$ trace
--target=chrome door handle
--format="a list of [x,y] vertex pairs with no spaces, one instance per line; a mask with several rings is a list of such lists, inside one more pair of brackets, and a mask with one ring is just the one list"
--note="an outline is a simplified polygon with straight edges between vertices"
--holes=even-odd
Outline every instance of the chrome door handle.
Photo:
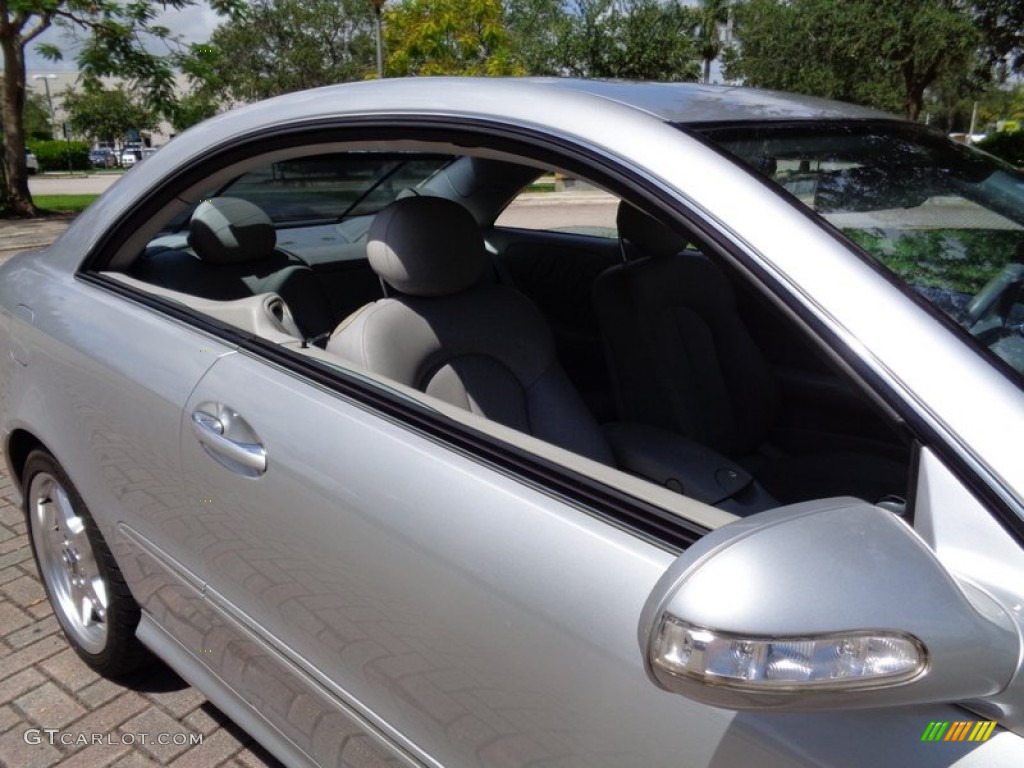
[[227,468],[248,476],[254,476],[264,473],[267,467],[267,458],[264,446],[258,442],[250,442],[232,439],[225,434],[231,431],[221,418],[202,410],[197,410],[191,414],[192,429],[200,443],[209,454]]

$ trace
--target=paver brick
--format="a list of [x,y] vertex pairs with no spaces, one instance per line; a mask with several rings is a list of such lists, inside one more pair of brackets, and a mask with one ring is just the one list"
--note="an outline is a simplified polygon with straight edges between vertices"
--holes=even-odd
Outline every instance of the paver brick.
[[24,575],[4,584],[1,588],[8,598],[23,608],[29,607],[38,603],[45,603],[46,595],[42,585],[37,578]]
[[206,768],[226,762],[243,747],[243,741],[226,729],[222,728],[210,736],[204,736],[202,743],[192,747],[171,762],[171,768]]
[[76,720],[86,713],[85,708],[51,682],[47,682],[14,700],[14,706],[36,725],[43,728],[62,728]]
[[[155,707],[150,707],[121,726],[119,730],[123,734],[149,734],[145,740],[137,739],[136,747],[161,763],[166,763],[189,748],[187,741],[189,733],[185,727],[165,712]],[[176,743],[177,737],[182,734],[186,735],[186,743]],[[168,743],[159,743],[162,737]]]
[[123,744],[109,744],[103,743],[88,746],[62,761],[60,768],[105,768],[130,752],[133,747]]
[[46,636],[60,631],[60,626],[55,617],[50,613],[46,617],[32,623],[15,632],[5,635],[4,640],[11,647],[15,649],[22,648]]
[[0,682],[0,704],[5,704],[46,682],[45,677],[36,670],[30,667],[25,669]]
[[0,602],[0,627],[4,633],[5,640],[9,633],[13,632],[32,623],[32,618],[12,602],[8,601]]
[[41,662],[39,666],[52,680],[67,690],[73,693],[100,679],[99,675],[85,664],[73,649],[68,648],[60,653]]
[[116,728],[151,707],[151,703],[138,693],[133,691],[125,691],[114,700],[91,712],[74,724],[74,730],[84,733],[96,733],[103,734],[112,733]]
[[60,762],[63,754],[43,736],[39,735],[38,744],[30,743],[33,739],[26,740],[27,725],[19,724],[0,736],[0,763],[15,768],[48,768]]

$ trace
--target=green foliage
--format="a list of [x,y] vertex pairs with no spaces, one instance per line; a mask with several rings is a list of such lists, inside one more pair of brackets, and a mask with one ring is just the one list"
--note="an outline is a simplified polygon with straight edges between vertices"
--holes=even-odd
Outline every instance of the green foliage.
[[527,74],[538,76],[552,76],[562,74],[564,67],[561,47],[572,25],[573,17],[567,13],[562,0],[505,0],[503,4],[505,24],[516,61]]
[[[177,61],[177,41],[168,29],[156,23],[157,16],[165,10],[186,8],[194,4],[194,0],[8,0],[0,4],[0,46],[5,87],[0,115],[4,129],[5,143],[0,179],[0,208],[26,217],[36,213],[29,192],[24,164],[25,120],[25,49],[35,42],[37,51],[53,60],[62,59],[63,51],[55,44],[36,44],[38,36],[55,24],[77,38],[78,47],[77,64],[87,83],[98,84],[104,76],[114,76],[128,80],[132,89],[142,95],[152,110],[170,110],[175,102],[173,69]],[[244,0],[211,0],[210,5],[221,14],[235,13],[245,7]]]
[[373,9],[369,0],[253,0],[243,17],[218,26],[207,44],[193,46],[179,61],[182,70],[193,83],[195,100],[186,105],[190,111],[188,119],[197,116],[196,107],[208,109],[219,100],[254,101],[289,92],[342,82],[363,79],[375,66],[375,45],[373,29]]
[[1020,237],[1017,231],[936,229],[901,233],[898,237],[890,232],[875,232],[860,230],[845,230],[844,233],[907,283],[914,286],[954,291],[973,296],[1006,264],[1015,252]]
[[97,141],[123,143],[129,131],[144,131],[156,129],[158,122],[157,115],[138,97],[130,93],[122,86],[109,89],[93,85],[80,90],[70,89],[63,94],[63,106],[75,131]]
[[51,140],[34,140],[28,142],[28,149],[34,153],[38,159],[41,171],[69,171],[69,156],[71,161],[71,170],[87,170],[91,168],[88,156],[90,147],[89,142],[79,141]]
[[966,73],[971,67],[980,38],[966,5],[955,0],[845,0],[841,4],[828,0],[751,0],[736,9],[740,51],[728,61],[728,74],[751,85],[805,93],[855,102],[893,111],[903,111],[910,119],[916,119],[922,107],[925,90],[947,72]]
[[385,7],[383,15],[383,29],[387,53],[386,74],[394,76],[423,75],[472,75],[501,76],[526,74],[515,57],[510,35],[504,24],[504,12],[500,0],[405,0],[397,5]]
[[672,81],[696,80],[698,75],[696,44],[691,34],[694,20],[687,8],[677,2],[653,0],[575,0],[570,27],[560,46],[564,72],[576,76],[585,77]]
[[727,23],[730,11],[731,0],[700,0],[696,8],[692,11],[695,28],[695,40],[700,57],[703,63],[703,82],[710,83],[710,71],[711,63],[721,54],[723,47],[723,42],[720,35],[720,26]]
[[1019,167],[1024,167],[1024,131],[1016,131],[1012,132],[1000,132],[991,134],[976,145],[981,149]]
[[24,126],[26,136],[31,139],[50,139],[53,135],[48,105],[45,97],[36,93],[31,93],[26,96],[24,108]]
[[989,61],[998,68],[1004,68],[1008,58],[1011,69],[1019,73],[1024,69],[1024,4],[1019,0],[973,0],[972,5],[976,24],[983,37],[984,49]]
[[216,99],[203,91],[194,91],[179,98],[177,103],[167,116],[168,120],[176,132],[180,132],[217,114],[219,110],[219,105]]

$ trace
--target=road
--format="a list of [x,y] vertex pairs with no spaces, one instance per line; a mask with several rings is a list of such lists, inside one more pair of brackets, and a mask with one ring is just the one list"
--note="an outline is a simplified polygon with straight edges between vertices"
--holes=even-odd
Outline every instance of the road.
[[34,195],[62,195],[85,194],[99,194],[103,192],[120,177],[120,174],[100,174],[78,175],[73,176],[44,174],[29,176],[29,190]]

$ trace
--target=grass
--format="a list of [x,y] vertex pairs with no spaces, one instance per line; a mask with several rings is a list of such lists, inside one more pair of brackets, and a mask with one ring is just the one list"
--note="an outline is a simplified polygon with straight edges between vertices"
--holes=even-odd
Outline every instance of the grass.
[[33,195],[33,201],[41,211],[53,213],[80,213],[100,195],[97,194],[76,194],[72,195]]

